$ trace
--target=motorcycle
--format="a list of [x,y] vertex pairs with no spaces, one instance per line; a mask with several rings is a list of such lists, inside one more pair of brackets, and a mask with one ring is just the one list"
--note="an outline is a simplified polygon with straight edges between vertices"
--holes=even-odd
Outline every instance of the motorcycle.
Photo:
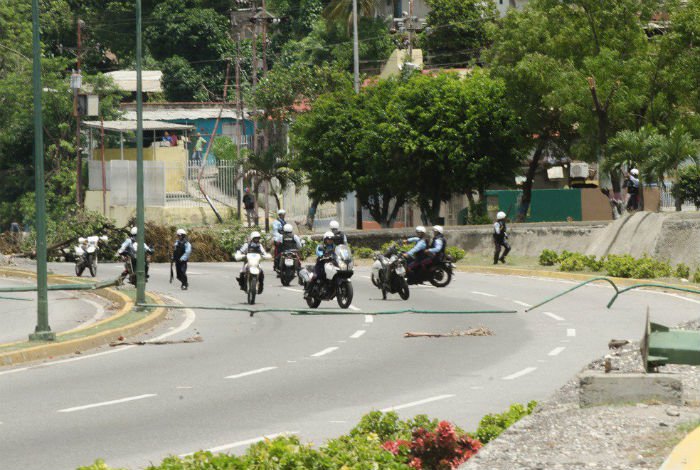
[[[135,286],[137,285],[137,260],[134,252],[124,255],[124,271],[122,274],[121,278],[122,284],[125,278],[127,278],[129,283]],[[150,260],[150,256],[154,251],[146,243],[145,246],[146,255],[145,264],[146,282],[148,281],[149,277],[148,273]],[[138,252],[138,244],[134,243],[133,245],[135,252]]]
[[99,250],[98,245],[100,241],[106,242],[109,238],[105,236],[100,237],[96,236],[90,236],[86,238],[79,238],[79,245],[76,245],[74,249],[75,257],[75,273],[79,278],[87,267],[92,277],[96,277],[97,271],[98,258],[97,254]]
[[280,256],[278,274],[283,286],[289,286],[292,280],[295,278],[301,267],[301,263],[298,250],[292,249],[283,252]]
[[[334,256],[325,257],[324,269],[326,277],[324,281],[316,282],[306,297],[307,305],[311,308],[316,308],[320,305],[321,301],[329,301],[336,298],[338,304],[341,308],[346,309],[350,306],[353,298],[353,287],[350,279],[353,275],[353,259],[349,248],[345,245],[338,245],[335,249]],[[305,286],[310,282],[313,276],[314,266],[308,266],[299,272]]]
[[407,272],[407,280],[409,285],[421,284],[426,281],[438,288],[445,287],[451,282],[454,270],[453,259],[449,255],[445,255],[441,260],[433,261],[430,265],[426,266],[408,267]]
[[[253,305],[255,302],[256,294],[261,293],[261,289],[264,279],[264,273],[260,265],[263,256],[257,253],[248,253],[244,255],[238,252],[237,252],[235,256],[236,261],[246,260],[245,266],[241,275],[243,278],[243,285],[247,294],[247,300],[248,304]],[[271,257],[268,253],[263,259],[270,259]]]
[[395,244],[389,247],[385,254],[379,253],[375,254],[372,269],[371,279],[375,286],[381,289],[383,299],[386,300],[387,296],[387,292],[394,294],[398,293],[402,300],[407,300],[410,294],[406,277],[407,273],[406,268],[406,261],[400,254],[397,246]]

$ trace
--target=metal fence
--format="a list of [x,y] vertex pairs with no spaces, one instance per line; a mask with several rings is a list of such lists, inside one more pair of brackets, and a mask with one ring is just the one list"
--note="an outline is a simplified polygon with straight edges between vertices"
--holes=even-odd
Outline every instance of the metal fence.
[[236,208],[238,203],[237,168],[232,162],[224,161],[213,162],[209,161],[202,166],[192,162],[186,164],[170,163],[166,165],[167,188],[165,196],[167,205],[177,207],[197,207],[207,204],[202,191],[217,205]]
[[[676,211],[676,200],[672,193],[673,183],[666,183],[665,186],[660,186],[661,195],[661,199],[660,203],[662,211]],[[697,211],[696,206],[692,202],[684,201],[681,207],[681,211]]]

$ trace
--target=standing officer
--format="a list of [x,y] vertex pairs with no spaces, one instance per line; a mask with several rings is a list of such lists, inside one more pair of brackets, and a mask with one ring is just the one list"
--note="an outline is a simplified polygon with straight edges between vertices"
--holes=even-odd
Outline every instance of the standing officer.
[[186,274],[187,268],[187,263],[192,250],[191,244],[187,239],[187,232],[183,229],[178,229],[176,232],[177,238],[174,244],[173,255],[172,259],[175,263],[176,266],[177,278],[181,283],[181,290],[188,290],[188,279]]

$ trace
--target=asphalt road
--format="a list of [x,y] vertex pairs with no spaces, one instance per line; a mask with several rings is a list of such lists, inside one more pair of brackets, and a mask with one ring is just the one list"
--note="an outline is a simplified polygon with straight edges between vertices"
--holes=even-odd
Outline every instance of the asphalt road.
[[[545,399],[590,361],[606,352],[610,338],[641,338],[647,306],[655,320],[669,325],[698,317],[698,300],[639,290],[621,297],[610,311],[604,308],[612,292],[608,287],[587,286],[538,310],[524,314],[524,304],[534,304],[571,286],[565,281],[459,273],[448,288],[413,287],[408,305],[423,309],[517,309],[518,314],[365,316],[364,311],[394,310],[404,303],[395,295],[385,302],[369,280],[369,268],[356,268],[354,308],[345,316],[292,316],[286,313],[260,313],[251,318],[245,312],[175,309],[149,338],[182,339],[201,334],[203,343],[123,347],[11,369],[0,368],[0,467],[10,469],[73,469],[99,458],[116,467],[141,468],[170,454],[181,455],[201,449],[241,453],[254,440],[280,433],[298,433],[303,440],[318,443],[348,431],[367,411],[395,409],[403,418],[422,413],[453,421],[467,430],[474,430],[483,414],[506,410],[511,403]],[[234,282],[240,265],[231,263],[190,265],[190,291],[168,283],[169,265],[153,265],[148,288],[189,305],[243,305],[244,295]],[[268,262],[266,290],[259,298],[259,307],[305,308],[300,287],[283,288],[271,275]],[[495,334],[487,337],[403,338],[405,331],[445,333],[480,326],[490,328]],[[116,277],[121,266],[101,264],[101,278]],[[52,265],[55,272],[70,272],[71,265]],[[320,308],[337,308],[337,304],[324,302]]]

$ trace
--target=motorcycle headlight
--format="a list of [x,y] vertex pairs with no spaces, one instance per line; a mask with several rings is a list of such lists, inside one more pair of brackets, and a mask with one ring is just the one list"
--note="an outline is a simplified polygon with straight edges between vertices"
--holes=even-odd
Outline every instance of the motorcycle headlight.
[[340,270],[347,270],[347,263],[343,261],[339,261],[338,266]]

